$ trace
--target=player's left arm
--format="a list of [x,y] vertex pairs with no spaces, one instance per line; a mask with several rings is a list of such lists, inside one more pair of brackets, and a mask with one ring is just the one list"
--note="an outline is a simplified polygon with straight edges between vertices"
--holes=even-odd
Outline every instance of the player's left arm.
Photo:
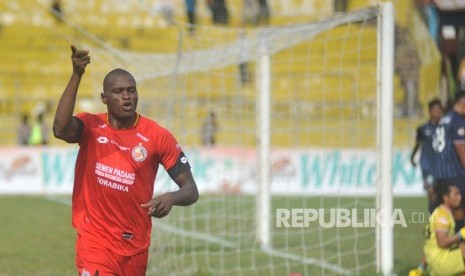
[[148,215],[153,217],[160,218],[167,216],[171,210],[173,205],[184,206],[188,206],[194,203],[198,200],[199,196],[198,190],[192,174],[190,170],[182,173],[173,179],[175,183],[179,186],[179,190],[162,194],[152,199],[148,202],[140,206],[148,209]]
[[197,186],[191,171],[191,167],[181,147],[177,142],[173,135],[170,132],[166,131],[159,137],[159,151],[158,155],[160,163],[166,168],[169,175],[179,188],[177,191],[168,192],[157,196],[148,202],[141,205],[143,208],[147,208],[148,212],[148,215],[160,218],[168,215],[173,205],[186,206],[193,204],[198,200],[199,196]]
[[173,200],[173,205],[183,206],[187,206],[191,205],[197,201],[199,197],[197,186],[190,170],[181,174],[174,179],[173,179],[175,183],[179,186],[180,190],[171,193]]

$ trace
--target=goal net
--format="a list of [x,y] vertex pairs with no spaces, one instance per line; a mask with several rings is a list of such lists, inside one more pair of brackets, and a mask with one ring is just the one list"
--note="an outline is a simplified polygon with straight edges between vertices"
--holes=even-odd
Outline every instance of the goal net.
[[[106,71],[98,68],[125,67],[137,78],[139,94],[139,112],[158,121],[172,131],[185,149],[201,194],[199,202],[187,208],[175,207],[167,218],[154,219],[149,266],[149,275],[276,275],[373,274],[376,269],[376,194],[378,158],[378,97],[377,92],[378,8],[353,12],[316,22],[255,29],[249,28],[197,27],[192,35],[183,26],[173,27],[178,36],[171,50],[160,52],[155,44],[151,53],[141,53],[106,47],[90,48],[94,62],[90,72],[94,80],[100,81]],[[159,172],[155,190],[159,193],[177,188],[165,173]],[[268,192],[268,210],[262,210],[267,201],[263,190],[267,167],[269,171]],[[202,137],[214,132],[214,145],[204,145]],[[217,125],[207,119],[213,112]],[[269,129],[269,146],[265,136]]]

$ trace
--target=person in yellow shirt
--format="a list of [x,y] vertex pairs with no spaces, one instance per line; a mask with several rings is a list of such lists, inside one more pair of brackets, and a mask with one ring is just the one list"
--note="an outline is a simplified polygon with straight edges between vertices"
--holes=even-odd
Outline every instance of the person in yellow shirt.
[[457,233],[454,233],[455,225],[454,217],[452,212],[456,209],[460,207],[461,199],[461,195],[459,189],[454,184],[447,182],[436,183],[435,189],[439,206],[435,209],[431,215],[425,232],[426,236],[426,241],[424,247],[424,254],[430,275],[455,275],[465,273],[465,242],[463,241],[465,237],[465,227],[461,228]]
[[44,115],[45,114],[42,113],[38,114],[36,122],[33,124],[31,129],[29,138],[28,139],[28,144],[31,145],[35,146],[42,145],[47,145],[48,143],[48,135],[49,129],[44,119]]

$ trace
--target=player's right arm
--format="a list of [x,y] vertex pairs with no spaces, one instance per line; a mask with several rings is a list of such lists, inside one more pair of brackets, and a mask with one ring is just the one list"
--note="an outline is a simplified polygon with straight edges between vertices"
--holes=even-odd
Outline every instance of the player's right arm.
[[412,166],[416,167],[415,156],[417,152],[420,147],[420,142],[417,140],[414,147],[412,151],[410,160],[412,165]]
[[73,114],[76,100],[77,93],[82,76],[85,72],[85,68],[90,62],[90,57],[87,50],[77,50],[75,46],[71,44],[71,49],[72,53],[71,58],[72,59],[73,71],[69,81],[59,101],[55,115],[53,126],[53,133],[56,138],[69,142],[76,142],[79,129],[79,123],[77,119],[73,118]]
[[452,138],[454,145],[455,151],[462,167],[465,171],[465,119],[461,117],[459,121],[458,119],[452,126]]
[[455,149],[459,158],[459,160],[463,168],[465,169],[465,143],[455,143]]

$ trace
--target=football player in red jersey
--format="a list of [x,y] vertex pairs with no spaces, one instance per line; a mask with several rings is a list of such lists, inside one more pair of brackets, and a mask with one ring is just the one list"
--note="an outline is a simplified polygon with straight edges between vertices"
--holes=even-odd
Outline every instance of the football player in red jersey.
[[[76,266],[80,275],[146,275],[151,229],[151,216],[159,218],[168,215],[173,205],[187,206],[196,202],[199,196],[189,163],[177,141],[170,132],[153,121],[136,112],[138,97],[135,79],[130,73],[122,69],[112,70],[104,79],[101,100],[107,107],[107,112],[99,114],[81,113],[73,116],[78,88],[86,67],[90,62],[89,52],[71,45],[73,72],[58,104],[53,125],[54,136],[69,143],[79,143],[79,151],[76,162],[72,202],[72,223],[77,232],[76,251]],[[154,190],[154,182],[160,163],[180,189],[152,198]]]

